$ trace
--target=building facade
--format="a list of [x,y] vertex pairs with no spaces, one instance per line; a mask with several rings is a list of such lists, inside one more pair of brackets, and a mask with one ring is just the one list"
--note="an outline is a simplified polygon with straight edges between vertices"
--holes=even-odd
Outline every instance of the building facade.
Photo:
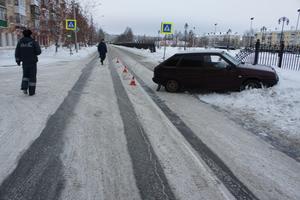
[[280,42],[281,38],[284,42],[285,46],[289,46],[290,45],[294,46],[296,45],[300,45],[300,31],[296,31],[292,30],[293,31],[284,31],[281,37],[281,32],[277,31],[269,32],[260,32],[256,33],[255,38],[256,36],[256,40],[259,39],[261,43],[262,44],[271,45],[275,45],[280,44]]
[[26,28],[31,29],[33,33],[33,37],[43,46],[47,46],[52,43],[56,43],[60,41],[62,36],[63,30],[64,11],[63,10],[65,7],[65,0],[0,0],[0,47],[15,46],[18,40],[22,35],[22,31]]

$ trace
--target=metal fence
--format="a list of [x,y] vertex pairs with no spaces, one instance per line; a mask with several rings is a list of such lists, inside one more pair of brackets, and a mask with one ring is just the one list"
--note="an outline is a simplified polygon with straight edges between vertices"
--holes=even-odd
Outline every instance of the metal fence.
[[278,45],[261,45],[259,41],[259,39],[256,43],[255,48],[246,48],[240,51],[240,53],[236,55],[236,58],[243,62],[255,64],[261,64],[271,66],[277,66],[284,69],[296,70],[300,70],[300,46],[284,46],[284,44]]

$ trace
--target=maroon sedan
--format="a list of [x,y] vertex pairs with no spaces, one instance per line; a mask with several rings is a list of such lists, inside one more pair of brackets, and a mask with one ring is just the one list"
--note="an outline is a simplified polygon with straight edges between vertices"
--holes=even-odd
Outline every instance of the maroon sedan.
[[249,88],[260,88],[263,86],[270,87],[276,84],[279,80],[275,70],[271,67],[260,65],[254,65],[242,63],[231,56],[224,51],[202,51],[204,52],[186,53],[179,53],[174,55],[155,67],[153,81],[158,84],[164,86],[168,92],[177,92],[183,88],[194,88],[213,91],[238,91]]

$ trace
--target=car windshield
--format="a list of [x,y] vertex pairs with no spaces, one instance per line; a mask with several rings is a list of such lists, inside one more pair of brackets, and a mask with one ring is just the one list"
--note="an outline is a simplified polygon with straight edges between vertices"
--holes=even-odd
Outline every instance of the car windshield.
[[222,55],[232,63],[235,65],[239,65],[240,64],[240,60],[239,62],[238,60],[227,53],[225,52],[223,52]]

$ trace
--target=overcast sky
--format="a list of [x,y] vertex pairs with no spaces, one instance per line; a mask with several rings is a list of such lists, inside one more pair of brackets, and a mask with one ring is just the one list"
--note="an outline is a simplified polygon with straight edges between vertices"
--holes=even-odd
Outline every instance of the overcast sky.
[[[93,13],[94,21],[106,31],[111,34],[119,34],[123,32],[127,26],[132,28],[134,34],[147,35],[151,35],[156,36],[160,27],[161,22],[174,22],[174,30],[180,31],[184,32],[184,25],[187,21],[190,30],[195,26],[195,33],[200,34],[214,32],[215,27],[214,24],[217,23],[217,32],[225,32],[230,28],[233,33],[237,32],[241,34],[250,29],[250,18],[254,16],[253,25],[253,29],[260,30],[261,26],[266,26],[268,30],[275,30],[276,27],[281,30],[281,26],[277,24],[279,18],[285,16],[289,18],[290,24],[284,28],[289,30],[296,27],[298,15],[297,9],[300,9],[300,0],[250,0],[246,1],[242,0],[145,0],[80,0],[81,4],[90,5],[88,9]],[[96,5],[90,2],[100,2],[102,5]]]

